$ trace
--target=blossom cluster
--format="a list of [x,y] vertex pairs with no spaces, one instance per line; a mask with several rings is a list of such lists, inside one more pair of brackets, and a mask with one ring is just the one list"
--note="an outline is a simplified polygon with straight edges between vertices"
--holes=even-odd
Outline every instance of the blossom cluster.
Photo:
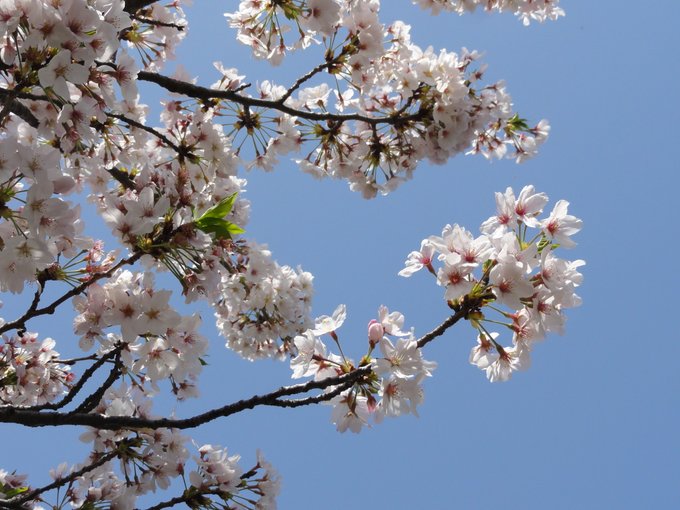
[[0,404],[4,405],[25,406],[33,406],[45,404],[51,402],[63,394],[65,390],[69,388],[74,378],[74,374],[70,371],[70,367],[59,362],[59,353],[54,350],[56,344],[55,340],[48,338],[40,342],[37,334],[26,332],[21,335],[16,335],[9,338],[4,338],[4,343],[0,347]]
[[[237,38],[239,42],[249,47],[256,58],[265,58],[275,64],[279,64],[287,52],[306,48],[313,44],[318,44],[323,37],[332,38],[341,27],[357,31],[360,26],[363,30],[371,25],[367,21],[367,13],[379,10],[380,0],[241,0],[237,11],[225,14],[230,26],[238,30]],[[526,26],[533,20],[541,22],[548,20],[555,20],[565,14],[559,6],[559,0],[413,0],[413,3],[431,11],[435,14],[446,11],[462,14],[481,8],[487,11],[510,12],[519,17]],[[298,34],[299,38],[290,43],[291,34]],[[379,34],[372,33],[377,37],[372,42],[379,44]]]
[[253,499],[257,498],[256,508],[265,510],[277,508],[275,499],[280,490],[280,478],[278,473],[268,461],[258,451],[257,464],[245,474],[237,463],[241,457],[237,455],[229,456],[226,449],[211,445],[205,445],[199,448],[199,457],[194,458],[198,468],[190,473],[190,479],[192,486],[198,489],[198,493],[214,493],[222,496],[223,500],[228,501],[232,504],[229,508],[236,508],[249,509]]
[[[238,29],[238,39],[251,48],[256,56],[277,64],[292,47],[306,47],[316,33],[312,26],[325,37],[332,33],[333,46],[327,40],[324,69],[336,78],[335,90],[324,82],[314,86],[296,85],[297,94],[268,82],[263,83],[258,92],[261,98],[282,102],[299,111],[299,115],[283,114],[266,124],[259,109],[249,109],[248,122],[242,122],[240,128],[257,131],[260,145],[254,165],[269,169],[277,162],[277,157],[294,149],[302,151],[311,141],[313,149],[297,162],[302,170],[318,177],[328,176],[348,180],[351,188],[369,198],[388,193],[410,178],[419,161],[427,159],[440,165],[459,153],[480,153],[487,157],[510,157],[520,162],[532,156],[548,135],[549,127],[545,120],[533,127],[513,112],[511,99],[502,82],[480,86],[486,66],[477,64],[479,53],[465,50],[459,54],[444,50],[437,53],[432,48],[424,49],[411,42],[409,26],[400,21],[385,27],[379,19],[380,1],[374,0],[357,2],[313,1],[255,2],[243,0],[237,13],[227,15],[232,26]],[[295,46],[284,45],[285,20],[296,24],[301,38]],[[304,112],[325,116],[325,121],[305,117]],[[345,122],[343,115],[359,119],[354,123]],[[270,131],[279,131],[279,136],[266,136]]]
[[[74,297],[74,307],[79,313],[74,320],[74,331],[81,337],[80,347],[89,351],[97,340],[101,352],[108,352],[116,348],[121,349],[121,360],[131,377],[140,376],[140,384],[147,380],[153,383],[170,378],[175,392],[179,398],[197,395],[195,380],[202,368],[201,358],[207,352],[208,342],[198,331],[200,320],[199,315],[181,316],[170,306],[171,291],[155,289],[153,273],[135,273],[128,271],[118,271],[103,285],[93,284],[89,286],[87,295]],[[119,332],[109,331],[113,327],[119,328]]]
[[0,270],[4,276],[0,279],[0,291],[18,293],[23,291],[25,283],[36,281],[39,276],[44,279],[57,277],[49,270],[59,256],[72,257],[80,250],[90,248],[91,244],[81,237],[83,225],[80,215],[80,207],[63,198],[75,188],[75,180],[60,168],[60,155],[58,150],[39,142],[34,129],[25,124],[11,123],[0,141],[0,216],[4,221],[0,223]]
[[[294,339],[296,352],[290,363],[294,378],[312,377],[318,382],[330,377],[351,373],[358,368],[371,367],[370,374],[336,396],[328,403],[333,406],[331,420],[340,432],[348,430],[357,433],[372,420],[379,423],[386,417],[394,417],[406,414],[418,415],[417,408],[423,401],[422,380],[431,375],[437,364],[424,359],[412,330],[403,331],[404,315],[398,312],[391,312],[384,306],[379,307],[378,318],[371,321],[368,326],[368,351],[357,367],[351,358],[347,358],[342,351],[337,331],[346,319],[346,305],[340,305],[331,316],[323,316],[316,319],[314,327]],[[331,353],[322,339],[323,335],[329,335],[339,349],[341,354]],[[373,356],[376,346],[383,356]]]
[[[560,248],[570,248],[576,245],[571,237],[581,229],[582,221],[568,213],[568,202],[560,199],[546,218],[539,219],[549,199],[545,193],[536,192],[533,186],[525,186],[517,196],[510,187],[503,193],[496,193],[496,213],[481,225],[481,235],[476,237],[458,224],[444,226],[441,236],[432,236],[422,241],[420,250],[410,253],[399,275],[407,277],[424,268],[436,277],[437,284],[443,287],[445,300],[456,311],[472,303],[467,318],[478,332],[477,346],[472,349],[469,362],[484,370],[490,381],[507,381],[514,371],[528,368],[532,347],[550,332],[562,333],[565,321],[564,310],[580,305],[581,299],[575,292],[583,280],[578,268],[586,263],[581,260],[568,261],[557,257],[554,253]],[[496,340],[500,333],[487,331],[488,324],[502,324],[512,332],[512,346],[504,347]],[[487,318],[493,313],[499,313],[501,322]]]
[[312,275],[302,270],[280,265],[271,258],[271,252],[264,247],[251,242],[247,244],[248,251],[238,272],[224,277],[219,284],[219,293],[220,297],[215,306],[218,328],[227,341],[227,346],[246,359],[253,359],[272,357],[284,357],[289,350],[292,338],[309,327],[311,320]]

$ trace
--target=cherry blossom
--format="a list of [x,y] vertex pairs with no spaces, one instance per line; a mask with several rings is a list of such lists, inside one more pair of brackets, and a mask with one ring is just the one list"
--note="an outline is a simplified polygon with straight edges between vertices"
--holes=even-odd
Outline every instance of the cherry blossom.
[[72,56],[70,50],[63,50],[50,60],[47,66],[40,69],[38,73],[41,85],[46,88],[52,88],[60,97],[70,99],[70,93],[66,83],[71,83],[79,85],[85,83],[88,77],[87,69],[83,65],[72,62]]

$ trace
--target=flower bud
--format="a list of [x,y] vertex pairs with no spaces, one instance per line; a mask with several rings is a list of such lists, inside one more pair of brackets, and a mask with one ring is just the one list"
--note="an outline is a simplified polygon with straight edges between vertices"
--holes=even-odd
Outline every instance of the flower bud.
[[368,336],[369,342],[372,348],[377,344],[384,335],[385,331],[381,323],[375,320],[371,320],[368,325]]

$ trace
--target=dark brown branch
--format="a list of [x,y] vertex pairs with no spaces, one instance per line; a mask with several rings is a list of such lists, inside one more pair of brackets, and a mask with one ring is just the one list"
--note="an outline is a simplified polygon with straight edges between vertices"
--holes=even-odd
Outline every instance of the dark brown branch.
[[10,106],[10,111],[19,117],[32,127],[37,129],[40,123],[38,119],[34,116],[30,109],[20,102],[16,100],[13,100]]
[[4,96],[5,100],[3,110],[0,114],[0,123],[5,118],[8,113],[13,113],[19,117],[30,125],[36,129],[39,125],[39,121],[28,108],[16,99],[20,95],[17,89],[8,90],[0,87],[0,96]]
[[[38,308],[44,290],[45,280],[41,279],[39,274],[37,281],[37,285],[38,287],[31,302],[29,306],[28,311],[34,311]],[[18,332],[23,333],[23,328]]]
[[124,8],[124,11],[130,14],[132,14],[141,9],[143,9],[157,2],[157,0],[126,0],[126,4]]
[[53,360],[53,362],[66,365],[74,365],[79,362],[86,361],[96,361],[99,359],[96,354],[75,358],[61,359],[57,359]]
[[122,259],[115,265],[106,272],[95,274],[88,280],[73,288],[47,306],[39,309],[31,307],[20,317],[13,321],[7,323],[0,327],[0,334],[16,329],[20,330],[24,329],[26,324],[29,320],[38,316],[54,313],[58,307],[66,301],[82,293],[92,284],[101,279],[110,277],[117,269],[126,265],[135,263],[144,253],[138,252],[128,257]]
[[482,303],[480,297],[479,299],[465,300],[458,310],[434,329],[417,340],[417,344],[420,349],[437,337],[442,335],[445,331],[462,319],[466,319],[470,312],[480,307]]
[[126,189],[131,190],[135,190],[136,188],[135,182],[128,172],[119,169],[119,168],[114,167],[106,171]]
[[114,364],[107,378],[100,387],[86,398],[76,409],[72,411],[73,414],[82,413],[88,413],[97,407],[105,393],[118,379],[122,373],[120,363],[120,355],[122,348],[120,345],[114,352]]
[[[25,409],[9,407],[0,408],[0,422],[20,424],[33,427],[69,425],[84,425],[107,430],[150,428],[172,428],[183,429],[194,428],[211,421],[263,405],[269,406],[294,408],[330,400],[371,372],[370,366],[363,366],[349,373],[319,381],[312,381],[302,384],[282,387],[275,391],[264,395],[257,395],[186,419],[173,419],[165,418],[151,419],[121,416],[105,416],[81,412],[88,407],[77,408],[73,413],[49,412],[40,412],[33,409]],[[477,298],[464,300],[455,313],[431,331],[417,340],[418,348],[423,347],[462,319],[467,318],[468,314],[481,306],[484,296]],[[281,399],[284,397],[304,393],[314,389],[323,389],[337,385],[332,391],[301,399]]]
[[174,497],[174,498],[162,502],[147,508],[146,510],[161,510],[165,508],[170,508],[179,504],[183,503],[187,503],[194,500],[203,495],[203,493],[198,493],[192,494],[187,490],[183,495]]
[[0,124],[2,124],[5,118],[10,114],[12,105],[14,103],[16,96],[16,90],[12,90],[4,96],[4,100],[2,104],[2,108],[0,111]]
[[131,18],[135,20],[148,25],[164,27],[169,28],[173,28],[182,31],[186,29],[186,25],[181,25],[174,23],[163,22],[156,20],[148,18],[142,16],[132,15]]
[[182,495],[159,503],[153,506],[147,508],[144,510],[161,510],[165,508],[170,508],[179,504],[184,503],[190,508],[199,508],[200,506],[195,506],[191,504],[204,500],[205,496],[212,495],[216,495],[221,496],[224,492],[216,490],[207,490],[203,491],[188,489]]
[[317,74],[325,69],[326,69],[335,63],[331,61],[332,62],[325,62],[317,66],[304,75],[297,79],[293,84],[279,100],[279,101],[284,102],[303,84]]
[[18,99],[25,99],[37,101],[50,101],[49,97],[45,95],[42,95],[25,92],[20,92],[15,89],[9,91],[6,89],[0,88],[0,96],[7,96],[11,93]]
[[292,399],[278,400],[274,403],[268,405],[279,407],[292,408],[315,404],[331,400],[331,399],[340,394],[344,391],[352,387],[356,382],[352,380],[334,388],[333,390],[309,397],[298,399]]
[[215,90],[174,79],[160,74],[144,71],[139,71],[138,80],[155,83],[171,92],[206,101],[213,99],[222,99],[234,102],[244,106],[265,108],[275,110],[305,119],[319,121],[360,121],[371,125],[384,124],[393,124],[398,121],[403,122],[423,119],[422,113],[411,114],[400,117],[391,116],[383,117],[372,117],[359,114],[345,114],[319,113],[296,109],[283,103],[286,100],[267,100],[244,96],[229,90]]
[[[351,385],[370,373],[372,367],[366,366],[357,369],[349,373],[319,381],[311,381],[301,384],[282,387],[270,393],[263,395],[257,395],[189,418],[181,419],[160,418],[155,419],[121,416],[105,416],[96,414],[49,412],[39,412],[14,408],[0,408],[0,422],[9,423],[15,423],[33,427],[71,425],[83,425],[106,430],[133,429],[147,428],[151,429],[166,428],[188,429],[197,427],[221,417],[225,417],[260,406],[294,407],[307,404],[302,403],[289,405],[280,398],[303,393],[316,389],[323,389],[337,385]],[[315,403],[333,398],[334,393],[326,393],[308,403]]]

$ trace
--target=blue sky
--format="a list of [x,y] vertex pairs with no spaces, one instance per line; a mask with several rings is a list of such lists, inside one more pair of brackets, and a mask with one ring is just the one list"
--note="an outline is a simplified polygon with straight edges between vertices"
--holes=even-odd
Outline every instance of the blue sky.
[[[438,233],[446,223],[458,223],[474,231],[494,210],[493,192],[532,183],[553,201],[563,198],[571,202],[570,212],[585,220],[576,248],[566,255],[587,260],[581,307],[570,312],[565,336],[552,336],[534,350],[532,368],[504,384],[492,384],[466,360],[476,335],[465,323],[428,346],[425,357],[440,365],[425,385],[426,399],[418,419],[410,416],[387,421],[357,435],[336,433],[325,407],[292,410],[260,409],[206,425],[192,434],[198,443],[221,444],[242,455],[247,469],[259,447],[284,476],[279,508],[474,509],[603,509],[676,508],[680,507],[679,426],[680,348],[674,317],[679,279],[674,266],[680,244],[676,193],[680,182],[675,123],[680,116],[680,101],[677,96],[680,2],[665,0],[646,8],[639,3],[562,1],[567,16],[557,21],[525,28],[510,15],[429,16],[405,0],[383,0],[383,23],[400,18],[411,24],[414,43],[457,51],[462,47],[484,51],[488,81],[505,79],[518,113],[532,121],[549,118],[553,132],[536,159],[519,166],[509,161],[489,163],[481,157],[459,157],[442,166],[421,165],[412,180],[390,196],[366,201],[340,181],[316,181],[286,163],[270,174],[247,174],[252,213],[247,235],[269,245],[280,264],[300,265],[315,274],[315,314],[330,314],[339,303],[347,303],[349,316],[339,333],[345,351],[357,358],[365,351],[366,325],[381,304],[402,312],[420,335],[448,316],[441,289],[422,273],[406,280],[397,276],[409,251],[418,248],[421,238]],[[286,84],[319,60],[321,52],[271,71],[238,46],[221,13],[233,4],[198,2],[189,13],[190,33],[176,59],[205,85],[215,81],[212,60],[237,68],[253,83],[269,78]],[[201,400],[175,407],[183,415],[290,383],[288,364],[245,362],[223,348],[206,310],[206,332],[214,341]],[[48,465],[78,461],[84,452],[72,444],[80,431],[21,431],[7,426],[0,467],[45,476]],[[71,339],[70,318],[49,332]],[[13,306],[6,301],[3,315],[11,319]],[[49,456],[26,455],[49,447]],[[163,96],[151,95],[145,101],[155,103]]]

